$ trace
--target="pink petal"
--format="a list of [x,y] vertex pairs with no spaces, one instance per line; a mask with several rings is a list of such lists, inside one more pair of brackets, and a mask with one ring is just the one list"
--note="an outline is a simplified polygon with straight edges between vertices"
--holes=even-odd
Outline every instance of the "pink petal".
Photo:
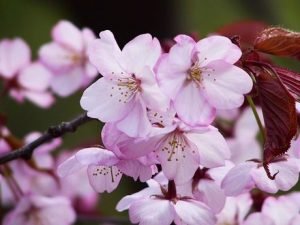
[[100,193],[107,191],[109,193],[116,189],[120,181],[122,176],[122,172],[115,166],[104,166],[90,165],[87,170],[89,181],[91,185],[94,190]]
[[117,123],[117,128],[119,129],[126,134],[131,137],[146,137],[150,132],[152,127],[149,120],[148,120],[146,108],[145,106],[142,102],[136,101],[130,110],[131,110],[121,121]]
[[[166,177],[170,180],[175,180],[176,184],[183,184],[191,179],[199,166],[199,154],[195,146],[191,143],[183,139],[186,137],[179,137],[178,136],[176,140],[172,135],[167,139],[165,140],[157,151],[159,161],[160,161],[163,171]],[[175,145],[169,144],[177,141]]]
[[249,138],[248,139],[246,135],[244,138],[240,137],[241,138],[236,138],[226,139],[226,141],[231,151],[231,156],[230,160],[236,164],[238,164],[246,161],[252,159],[261,159],[262,155],[262,151],[261,147],[256,139]]
[[100,39],[95,40],[91,42],[88,48],[88,54],[90,61],[97,69],[100,73],[101,75],[106,76],[111,76],[114,74],[120,74],[125,70],[120,66],[121,51],[111,31],[106,30],[99,33]]
[[298,225],[300,220],[300,215],[299,214],[297,215],[290,221],[289,225]]
[[[235,126],[234,131],[235,136],[239,138],[244,141],[244,140],[251,139],[249,138],[255,139],[258,132],[259,132],[259,128],[258,126],[252,110],[249,106],[242,111],[242,113],[237,121]],[[262,110],[261,108],[257,106],[256,109],[256,110],[263,125],[264,125],[264,121],[263,117]]]
[[275,193],[279,190],[287,191],[291,189],[297,182],[299,177],[299,169],[297,165],[298,163],[300,163],[295,160],[289,159],[286,161],[282,161],[269,164],[269,167],[271,174],[274,174],[279,171],[279,172],[276,176],[275,180],[270,180],[267,176],[265,170],[261,167],[257,169],[252,172],[252,176],[258,188],[264,191],[271,193]]
[[50,79],[53,77],[52,73],[48,70],[41,64],[39,62],[35,62],[30,65],[23,70],[22,70],[17,79],[18,79],[19,84],[23,87],[30,90],[40,91],[44,91],[48,88],[50,83]]
[[139,79],[143,76],[142,72],[143,68],[147,66],[152,69],[153,69],[159,58],[161,54],[161,49],[159,41],[155,38],[154,38],[149,34],[143,34],[136,37],[125,45],[122,51],[122,62],[125,70],[130,73],[134,73]]
[[210,211],[208,207],[206,207],[203,203],[192,200],[186,201],[179,200],[175,205],[175,209],[176,213],[181,221],[185,224],[198,225],[202,224],[209,225],[215,225],[216,221],[214,214]]
[[75,222],[76,216],[74,209],[72,207],[71,203],[68,198],[62,197],[54,197],[50,198],[46,197],[36,196],[37,197],[33,198],[34,207],[40,208],[40,218],[42,218],[43,223],[46,222],[50,225],[61,224],[71,224]]
[[118,203],[116,207],[116,210],[120,212],[121,211],[127,210],[133,203],[140,199],[146,198],[156,194],[161,194],[161,192],[160,187],[155,188],[153,187],[148,187],[136,193],[123,197]]
[[128,176],[130,176],[135,180],[137,180],[139,178],[141,182],[144,182],[152,178],[152,170],[151,166],[146,166],[142,164],[137,160],[121,160],[118,164],[118,168],[125,174]]
[[200,200],[201,201],[211,208],[214,213],[219,213],[223,208],[225,204],[225,201],[226,197],[223,190],[212,180],[205,179],[201,179],[197,187],[197,191],[195,193],[196,199]]
[[119,162],[119,160],[115,155],[114,153],[105,149],[100,148],[96,147],[89,147],[91,148],[86,148],[79,151],[75,154],[75,156],[79,163],[80,163],[83,165],[88,165],[92,164],[99,165],[111,166]]
[[[199,86],[193,82],[186,82],[182,87],[179,92],[174,101],[174,107],[177,113],[181,120],[188,124],[193,126],[196,125],[208,125],[212,122],[215,117],[216,112],[214,108],[211,107],[204,97],[200,91]],[[186,107],[190,105],[192,107]]]
[[160,111],[166,111],[169,106],[169,100],[162,92],[158,86],[156,80],[155,81],[155,76],[152,70],[148,67],[144,67],[142,71],[143,76],[140,78],[141,82],[141,87],[142,91],[141,93],[141,97],[145,103],[146,107],[150,109]]
[[57,169],[57,174],[60,176],[58,177],[63,177],[68,176],[72,174],[81,170],[84,166],[77,160],[75,156],[72,156],[63,162],[63,163],[59,165]]
[[169,53],[162,56],[159,62],[157,72],[157,76],[159,84],[162,90],[166,93],[168,97],[173,99],[178,93],[183,85],[187,77],[187,72],[192,65],[192,61],[191,59],[192,55],[192,51],[194,47],[194,43],[190,43],[186,42],[188,43],[176,44],[171,48]]
[[165,225],[170,225],[172,222],[174,218],[174,209],[171,202],[167,200],[163,200],[152,198],[146,198],[148,199],[143,199],[133,203],[130,207],[129,209],[129,213],[130,221],[133,223],[138,223],[142,225],[158,225],[156,224]]
[[84,71],[79,67],[75,67],[75,68],[66,72],[61,73],[54,76],[53,77],[51,81],[51,88],[54,93],[62,97],[66,97],[70,95],[79,90],[82,86],[84,82]]
[[188,44],[190,43],[195,45],[196,44],[195,40],[191,37],[187,35],[181,34],[177,35],[174,39],[175,40],[177,44],[181,45]]
[[253,187],[254,186],[251,175],[250,176],[251,171],[255,168],[257,164],[253,162],[245,162],[247,163],[242,163],[232,168],[225,177],[223,181],[221,186],[224,191],[226,196],[236,196],[242,193],[247,191]]
[[71,23],[68,21],[63,21],[65,20],[58,22],[54,27],[52,31],[52,36],[55,42],[59,43],[63,47],[71,49],[75,51],[80,52],[83,50],[83,38],[80,30]]
[[292,218],[299,214],[298,208],[296,204],[286,197],[284,196],[276,199],[275,197],[269,197],[265,200],[261,210],[263,214],[264,214],[270,217],[274,221],[276,225],[286,224],[290,225],[290,222]]
[[212,61],[219,60],[223,60],[228,63],[232,64],[234,63],[241,57],[242,53],[238,46],[234,45],[231,41],[231,40],[226,37],[220,36],[211,36],[201,40],[196,44],[196,48],[198,52],[198,56],[199,60],[203,66],[204,66]]
[[216,108],[221,109],[229,109],[236,108],[242,105],[244,98],[243,94],[245,94],[251,91],[253,83],[251,78],[246,72],[239,68],[226,62],[221,61],[215,61],[207,65],[207,69],[202,73],[203,79],[203,84],[204,88],[203,90],[207,99],[210,104]]
[[94,33],[91,29],[87,28],[83,28],[81,32],[82,34],[83,40],[86,48],[94,39],[95,41],[96,37]]
[[14,38],[16,39],[8,40],[10,39],[5,39],[0,42],[0,76],[2,76],[5,78],[9,79],[14,77],[19,71],[30,63],[31,54],[29,46],[23,40],[19,38]]
[[23,93],[26,98],[38,106],[42,108],[48,108],[55,102],[55,98],[53,96],[50,92],[46,92],[28,91],[24,91]]
[[112,88],[118,88],[118,86],[114,84],[105,78],[101,78],[94,83],[84,91],[83,95],[80,101],[81,107],[88,111],[88,116],[94,118],[98,119],[105,122],[114,122],[119,120],[126,116],[129,112],[133,108],[134,104],[133,100],[126,103],[119,101],[122,97],[123,98],[119,92],[114,92]]
[[39,55],[41,62],[45,65],[51,70],[57,73],[59,73],[67,71],[71,69],[75,64],[76,66],[76,62],[74,59],[75,53],[73,52],[69,49],[63,47],[56,43],[52,42],[53,43],[46,44],[42,46],[41,47],[39,51]]
[[230,157],[230,151],[224,138],[219,132],[218,130],[213,129],[211,130],[206,132],[200,133],[194,132],[190,132],[186,134],[187,138],[193,143],[197,146],[200,156],[200,164],[207,168],[222,166],[225,164],[225,159],[229,159]]
[[269,217],[263,214],[264,213],[259,213],[258,212],[254,213],[251,213],[247,218],[242,224],[243,225],[254,225],[252,224],[259,225],[276,225],[273,220]]

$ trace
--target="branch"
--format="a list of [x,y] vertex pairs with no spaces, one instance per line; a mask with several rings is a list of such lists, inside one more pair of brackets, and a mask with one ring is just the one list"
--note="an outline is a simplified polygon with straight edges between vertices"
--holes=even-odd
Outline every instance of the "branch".
[[63,122],[60,124],[56,126],[52,126],[41,136],[34,141],[20,148],[5,154],[0,154],[0,165],[19,158],[22,158],[27,160],[31,158],[32,154],[36,148],[50,141],[55,138],[60,137],[67,133],[71,133],[75,132],[77,128],[86,123],[90,121],[95,120],[93,119],[88,117],[86,113],[84,113],[69,122]]

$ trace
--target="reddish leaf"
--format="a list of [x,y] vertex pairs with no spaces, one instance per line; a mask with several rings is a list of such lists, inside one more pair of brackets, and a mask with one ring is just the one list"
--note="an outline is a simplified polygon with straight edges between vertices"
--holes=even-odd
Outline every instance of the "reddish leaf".
[[291,95],[298,101],[300,101],[300,74],[296,72],[284,68],[278,67],[274,67],[273,65],[273,67],[276,71],[282,82]]
[[218,30],[217,33],[226,36],[230,38],[237,35],[240,37],[240,41],[242,45],[242,46],[246,47],[247,46],[252,46],[257,36],[261,31],[267,27],[268,26],[264,23],[259,21],[244,21],[240,22],[227,25]]
[[[277,75],[272,72],[268,70],[262,69],[260,73],[256,77],[258,93],[260,100],[264,118],[266,131],[266,139],[264,145],[264,165],[266,169],[266,172],[269,172],[267,166],[270,162],[279,156],[285,153],[289,149],[291,140],[296,133],[297,127],[297,118],[295,106],[295,100],[289,93],[281,82]],[[268,174],[271,178],[273,177],[269,174]]]
[[300,59],[300,33],[295,32],[291,31],[278,27],[272,27],[266,29],[262,31],[255,41],[254,46],[256,50],[266,53],[281,56],[286,56],[295,57],[299,59]]

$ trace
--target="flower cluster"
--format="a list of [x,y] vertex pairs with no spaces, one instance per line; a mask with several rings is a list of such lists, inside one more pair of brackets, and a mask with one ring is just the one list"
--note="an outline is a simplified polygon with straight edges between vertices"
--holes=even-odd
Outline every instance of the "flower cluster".
[[[253,84],[252,80],[246,72],[235,65],[242,55],[240,48],[225,37],[215,35],[196,41],[185,35],[175,37],[175,43],[168,52],[163,52],[157,39],[148,34],[144,34],[135,38],[120,49],[111,31],[102,31],[99,38],[90,43],[88,53],[89,59],[103,77],[98,80],[85,90],[80,103],[90,117],[98,119],[105,123],[102,132],[103,147],[94,147],[82,149],[59,166],[58,173],[63,177],[87,166],[87,173],[91,186],[98,192],[110,192],[117,188],[123,174],[131,177],[135,180],[146,181],[150,186],[140,192],[123,198],[117,206],[117,210],[122,211],[129,208],[130,221],[134,223],[147,224],[216,224],[220,216],[228,212],[222,210],[226,202],[256,188],[269,193],[275,193],[279,190],[288,190],[296,184],[300,169],[297,154],[285,155],[269,163],[271,173],[278,173],[274,180],[269,179],[262,166],[260,145],[256,140],[258,129],[251,110],[246,108],[235,127],[234,137],[228,140],[229,146],[223,136],[216,127],[212,126],[218,111],[235,110],[243,104],[245,95],[251,91]],[[153,180],[149,179],[158,173]],[[251,215],[251,219],[257,216]]]
[[[130,221],[135,224],[148,225],[162,224],[217,225],[231,224],[244,225],[257,224],[280,225],[296,225],[300,217],[299,192],[278,197],[273,196],[279,191],[288,191],[298,183],[300,170],[300,138],[296,136],[296,119],[295,99],[299,99],[298,80],[294,73],[269,63],[270,59],[260,59],[261,55],[258,51],[272,53],[269,48],[265,49],[274,36],[265,41],[268,30],[256,40],[255,49],[245,51],[239,41],[217,34],[198,40],[183,34],[176,36],[169,49],[164,49],[161,42],[149,34],[142,34],[129,41],[121,50],[111,30],[101,31],[98,39],[88,27],[80,30],[68,21],[60,21],[52,30],[52,42],[41,46],[37,60],[31,63],[29,46],[20,38],[0,41],[0,77],[4,82],[4,91],[20,103],[26,98],[41,107],[50,107],[55,101],[54,94],[64,98],[85,87],[80,103],[87,116],[103,123],[100,144],[81,147],[70,153],[53,156],[53,151],[62,143],[59,137],[48,143],[39,145],[29,161],[14,161],[0,166],[0,177],[3,205],[15,207],[4,218],[4,225],[41,224],[54,225],[58,224],[67,225],[74,223],[77,213],[87,212],[94,215],[99,193],[112,192],[117,188],[123,176],[131,177],[134,181],[144,182],[149,186],[136,193],[123,197],[116,206],[117,211],[128,210]],[[34,131],[21,140],[12,135],[0,118],[0,153],[6,153],[37,140],[42,135]],[[251,97],[259,95],[260,101],[255,106]],[[244,105],[245,95],[250,106]]]

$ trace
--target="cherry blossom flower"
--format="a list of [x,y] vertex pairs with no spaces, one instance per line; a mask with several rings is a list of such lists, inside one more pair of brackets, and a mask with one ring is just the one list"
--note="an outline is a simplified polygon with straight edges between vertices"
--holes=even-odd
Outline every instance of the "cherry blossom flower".
[[0,42],[0,76],[4,77],[5,83],[5,88],[9,93],[12,98],[19,102],[23,102],[26,98],[40,107],[46,108],[51,106],[54,102],[54,99],[52,95],[48,90],[50,83],[52,73],[46,69],[43,65],[38,62],[30,63],[30,50],[27,44],[20,38],[10,40],[6,39]]
[[250,210],[252,205],[253,201],[249,193],[247,193],[234,197],[228,197],[227,196],[225,205],[222,211],[218,214],[217,215],[217,221],[216,225],[233,224],[242,224]]
[[71,23],[63,20],[57,23],[52,30],[52,36],[53,42],[43,45],[39,52],[40,59],[54,74],[50,84],[53,92],[62,97],[69,96],[81,88],[86,87],[94,79],[97,74],[96,69],[89,63],[87,55],[87,47],[90,42],[95,39],[95,35],[90,29],[86,28],[80,30]]
[[69,225],[75,223],[75,213],[68,199],[63,197],[55,197],[51,198],[37,195],[30,195],[22,198],[18,203],[14,210],[7,214],[3,221],[3,225],[34,225],[38,224],[57,225]]
[[31,52],[29,46],[25,43],[23,39],[19,38],[14,38],[16,39],[5,39],[0,42],[0,77],[2,77],[6,79],[13,79],[19,72],[30,64],[31,60]]
[[[88,178],[86,174],[87,169],[87,165],[80,170],[75,173],[69,175],[65,177],[60,178],[59,182],[61,187],[58,193],[69,198],[72,202],[76,209],[82,212],[90,212],[94,211],[99,199],[99,194],[95,192],[89,183]],[[73,150],[66,153],[60,154],[57,160],[56,165],[60,165],[63,161],[67,160],[70,156],[74,154]]]
[[[230,152],[225,140],[218,130],[212,126],[206,127],[190,127],[179,120],[175,118],[175,123],[170,123],[171,125],[164,127],[164,123],[159,123],[159,127],[165,131],[161,132],[157,132],[152,136],[145,139],[141,138],[131,138],[117,131],[114,125],[105,126],[102,132],[102,136],[105,143],[110,141],[110,145],[115,145],[124,156],[128,158],[138,158],[153,153],[155,154],[158,161],[161,165],[164,173],[168,179],[173,180],[179,185],[189,181],[193,176],[199,165],[209,168],[221,166],[225,164],[225,159],[229,159],[230,155]],[[165,118],[166,122],[169,119]]]
[[[231,152],[231,156],[230,160],[237,164],[252,159],[258,159],[262,157],[262,148],[257,140],[257,136],[259,132],[259,128],[256,121],[253,113],[250,107],[246,107],[242,112],[240,116],[237,120],[234,129],[234,136],[231,138],[227,138],[226,140],[229,146]],[[262,111],[260,107],[256,107],[256,109],[263,124],[263,118]]]
[[193,189],[192,191],[194,198],[204,203],[211,208],[214,213],[219,213],[223,208],[225,204],[226,197],[224,192],[221,187],[221,183],[225,175],[230,169],[233,165],[228,160],[224,166],[210,169],[205,168],[199,169],[195,173],[191,182],[186,184],[184,188],[187,189],[187,185],[190,185]]
[[297,182],[299,178],[299,159],[297,159],[287,155],[285,155],[270,162],[269,167],[270,172],[272,175],[276,174],[274,180],[271,180],[267,175],[264,169],[260,160],[254,160],[241,163],[232,168],[228,173],[224,179],[222,183],[222,187],[225,191],[225,194],[229,196],[235,196],[256,187],[266,192],[271,193],[275,193],[279,190],[287,191],[291,189]]
[[[55,177],[52,171],[54,168],[54,160],[51,152],[55,150],[61,143],[61,138],[56,138],[50,142],[42,145],[37,148],[33,153],[31,161],[28,162],[24,161],[14,161],[9,164],[9,167],[13,175],[13,177],[18,183],[19,188],[22,193],[30,194],[38,194],[43,195],[52,196],[57,194],[59,190],[59,186]],[[2,204],[9,205],[15,201],[14,191],[9,184],[11,177],[5,177],[2,184],[1,197]],[[38,132],[32,132],[25,136],[23,141],[25,144],[30,143],[35,140],[42,135]]]
[[116,189],[121,179],[123,173],[134,178],[136,181],[138,178],[142,181],[145,181],[151,178],[152,174],[157,171],[155,166],[149,165],[145,165],[143,160],[135,159],[123,159],[118,157],[114,152],[100,148],[93,147],[79,150],[75,155],[71,157],[61,164],[58,168],[58,175],[63,177],[78,171],[84,166],[88,166],[87,171],[88,176],[90,183],[94,190],[100,193],[106,191],[110,193],[115,189]]
[[300,214],[299,213],[299,203],[294,202],[290,196],[281,196],[277,198],[272,196],[269,196],[264,202],[262,208],[261,213],[264,217],[268,217],[273,223],[271,224],[278,225],[295,225],[299,223]]
[[150,180],[146,183],[150,186],[134,194],[126,196],[120,200],[116,208],[119,211],[129,210],[129,216],[132,223],[146,224],[153,225],[159,224],[164,225],[169,225],[173,222],[178,225],[185,224],[195,225],[202,224],[212,225],[215,224],[215,217],[211,210],[203,203],[196,200],[189,196],[182,196],[180,193],[176,194],[176,190],[173,194],[165,185],[161,186],[156,180]]
[[113,35],[110,31],[104,31],[100,33],[100,38],[92,42],[89,48],[89,57],[91,61],[97,68],[99,72],[103,77],[97,81],[84,91],[81,101],[82,108],[86,110],[89,117],[96,118],[104,122],[116,122],[118,128],[130,136],[135,137],[148,135],[151,125],[147,117],[147,108],[160,112],[166,110],[169,105],[167,97],[163,95],[157,84],[153,69],[161,54],[161,48],[157,39],[148,34],[140,35],[126,44],[122,51],[119,48]]
[[237,62],[241,55],[241,50],[226,37],[218,36],[211,36],[196,42],[191,37],[184,35],[179,35],[175,38],[176,44],[171,48],[169,53],[162,56],[158,68],[157,76],[160,87],[172,100],[176,111],[179,117],[188,124],[193,125],[209,125],[215,117],[216,109],[232,109],[241,106],[244,100],[243,94],[248,93],[252,87],[252,81],[248,74],[241,69],[233,65]]

